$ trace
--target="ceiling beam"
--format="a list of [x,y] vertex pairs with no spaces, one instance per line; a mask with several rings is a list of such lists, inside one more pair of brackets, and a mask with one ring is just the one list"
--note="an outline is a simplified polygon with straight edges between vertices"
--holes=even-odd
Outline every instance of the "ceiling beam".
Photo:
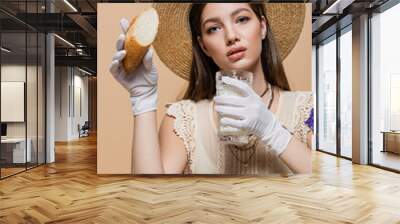
[[337,0],[333,2],[323,10],[322,14],[327,15],[342,14],[345,9],[355,1],[356,0]]
[[97,32],[96,28],[93,27],[82,15],[78,14],[67,14],[67,16],[83,29],[89,36],[91,38],[97,39]]
[[87,67],[94,71],[96,71],[97,64],[96,60],[97,61],[95,57],[89,56],[55,56],[55,65],[58,66],[74,66]]

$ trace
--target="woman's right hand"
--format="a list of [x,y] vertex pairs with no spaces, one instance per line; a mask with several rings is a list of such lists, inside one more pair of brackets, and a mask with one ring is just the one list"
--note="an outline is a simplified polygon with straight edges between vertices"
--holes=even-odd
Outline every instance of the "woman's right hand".
[[122,33],[117,40],[116,47],[117,51],[113,57],[111,66],[110,67],[110,71],[114,77],[130,94],[130,98],[134,115],[138,115],[147,112],[157,110],[157,100],[158,96],[157,89],[158,73],[156,68],[152,61],[153,49],[149,48],[139,66],[131,73],[127,73],[124,69],[121,62],[124,58],[126,54],[124,48],[125,36],[129,26],[129,22],[125,19],[121,19],[120,24],[122,29]]

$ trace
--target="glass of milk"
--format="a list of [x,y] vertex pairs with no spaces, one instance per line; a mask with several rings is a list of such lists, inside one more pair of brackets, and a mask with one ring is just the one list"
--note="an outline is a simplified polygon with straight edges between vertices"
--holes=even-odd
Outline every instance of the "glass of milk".
[[[240,91],[235,87],[222,83],[222,77],[227,76],[241,81],[247,84],[251,87],[253,78],[253,73],[247,71],[241,70],[221,70],[216,73],[216,95],[218,96],[229,95],[243,97]],[[221,125],[219,127],[218,134],[221,141],[226,143],[240,145],[247,144],[249,141],[249,133],[245,130],[240,129],[229,126]],[[219,120],[224,117],[219,116]]]

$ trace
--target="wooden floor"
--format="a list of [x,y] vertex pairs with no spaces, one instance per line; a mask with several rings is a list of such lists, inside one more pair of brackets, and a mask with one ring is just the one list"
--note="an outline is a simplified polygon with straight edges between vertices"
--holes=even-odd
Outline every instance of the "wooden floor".
[[349,161],[318,152],[314,153],[313,174],[304,176],[282,177],[165,177],[161,178],[147,177],[136,177],[116,175],[110,176],[97,176],[96,171],[96,145],[95,136],[67,144],[56,144],[56,163],[39,167],[0,181],[0,223],[173,223],[329,223],[400,223],[400,175],[368,166],[353,165]]
[[26,168],[25,167],[21,168],[17,167],[19,168],[1,168],[1,176],[2,178],[5,177],[21,172],[26,170]]
[[375,150],[373,156],[373,163],[379,165],[393,169],[398,170],[400,170],[400,154],[398,154],[390,152],[382,152],[378,150]]

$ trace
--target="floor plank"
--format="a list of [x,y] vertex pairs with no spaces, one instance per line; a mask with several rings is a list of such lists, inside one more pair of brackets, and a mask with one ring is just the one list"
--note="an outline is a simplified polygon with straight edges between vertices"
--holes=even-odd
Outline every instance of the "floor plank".
[[390,169],[400,170],[400,154],[398,154],[390,152],[382,152],[378,150],[375,150],[373,154],[373,158],[372,159],[374,164],[382,166],[392,168]]
[[202,176],[190,177],[178,177],[174,176],[162,177],[133,177],[126,175],[96,175],[96,137],[92,136],[66,144],[58,143],[56,147],[56,163],[42,166],[0,181],[0,223],[179,223],[355,223],[400,223],[400,175],[373,167],[353,164],[349,161],[318,152],[313,153],[313,174],[294,176],[288,178],[276,176],[266,177],[206,177]]

